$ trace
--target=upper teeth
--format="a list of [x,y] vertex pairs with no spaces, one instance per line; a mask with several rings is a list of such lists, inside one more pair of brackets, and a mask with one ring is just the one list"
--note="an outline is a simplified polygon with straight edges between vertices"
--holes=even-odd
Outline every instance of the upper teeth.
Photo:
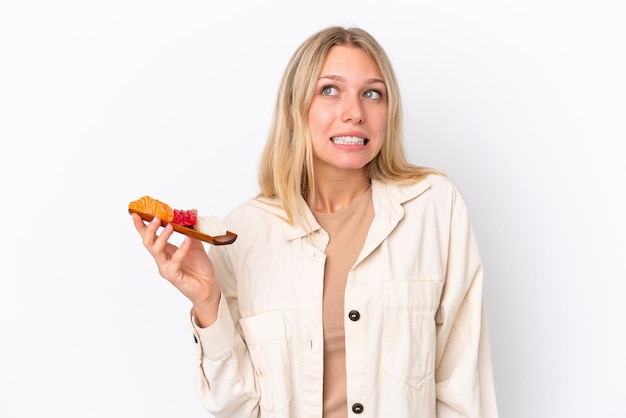
[[364,145],[365,143],[365,139],[363,138],[358,137],[354,136],[343,136],[339,137],[335,137],[331,138],[332,142],[336,144],[358,145]]

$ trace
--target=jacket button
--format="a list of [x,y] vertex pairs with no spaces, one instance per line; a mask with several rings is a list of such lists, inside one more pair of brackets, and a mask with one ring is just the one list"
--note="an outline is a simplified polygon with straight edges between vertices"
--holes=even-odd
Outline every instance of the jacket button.
[[355,414],[359,414],[363,412],[363,405],[360,403],[354,403],[351,408],[352,410]]
[[351,310],[348,315],[350,320],[354,321],[358,321],[360,318],[360,314],[359,312],[355,310]]

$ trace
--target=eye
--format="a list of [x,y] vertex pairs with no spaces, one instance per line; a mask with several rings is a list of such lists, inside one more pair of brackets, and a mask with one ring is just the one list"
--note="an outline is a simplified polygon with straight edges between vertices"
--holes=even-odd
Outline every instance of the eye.
[[335,86],[331,86],[330,85],[326,86],[323,86],[321,89],[321,94],[324,95],[330,96],[338,94],[337,89]]
[[363,95],[365,98],[377,100],[377,99],[381,99],[383,95],[384,94],[380,91],[372,89],[373,90],[367,90]]

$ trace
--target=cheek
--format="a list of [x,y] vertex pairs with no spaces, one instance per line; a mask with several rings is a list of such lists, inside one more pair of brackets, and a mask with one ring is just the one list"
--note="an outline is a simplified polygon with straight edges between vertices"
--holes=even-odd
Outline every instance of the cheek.
[[328,115],[326,115],[318,109],[311,109],[308,115],[308,126],[311,133],[314,136],[323,134],[325,128],[328,124]]
[[379,118],[377,122],[378,130],[378,131],[381,136],[381,138],[385,138],[387,131],[387,117],[385,114],[384,116]]

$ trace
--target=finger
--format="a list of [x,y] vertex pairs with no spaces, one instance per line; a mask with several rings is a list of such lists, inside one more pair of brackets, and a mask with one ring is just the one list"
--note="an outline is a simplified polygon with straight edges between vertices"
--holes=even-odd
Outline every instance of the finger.
[[152,253],[151,247],[152,248],[157,238],[158,237],[156,233],[161,224],[161,220],[156,216],[148,223],[143,232],[143,243],[146,248]]
[[133,213],[131,215],[133,220],[134,226],[138,233],[141,235],[144,246],[152,253],[151,248],[153,244],[156,239],[156,230],[160,224],[160,220],[158,217],[154,217],[152,221],[146,224],[144,220],[138,215]]
[[[163,229],[160,235],[156,236],[155,234],[155,240],[153,241],[152,248],[153,255],[158,262],[161,260],[167,260],[172,254],[176,249],[176,247],[168,243],[168,240],[174,232],[173,228],[171,224],[167,224]],[[159,259],[156,259],[158,255]]]
[[143,236],[145,232],[146,226],[142,218],[138,215],[134,213],[131,215],[133,222],[135,228],[140,235]]
[[167,268],[170,271],[180,271],[183,262],[189,251],[191,242],[193,240],[186,236],[179,248],[171,255]]
[[183,259],[186,257],[190,250],[195,248],[198,245],[202,246],[201,241],[197,239],[192,238],[188,236],[186,236],[180,246],[177,250],[172,256],[172,261],[178,264],[182,263]]
[[148,231],[153,234],[156,234],[157,229],[161,226],[161,219],[156,216],[154,216],[152,220],[148,223],[147,228]]
[[205,251],[205,249],[203,245],[201,240],[189,237],[189,249],[198,249],[204,251]]

